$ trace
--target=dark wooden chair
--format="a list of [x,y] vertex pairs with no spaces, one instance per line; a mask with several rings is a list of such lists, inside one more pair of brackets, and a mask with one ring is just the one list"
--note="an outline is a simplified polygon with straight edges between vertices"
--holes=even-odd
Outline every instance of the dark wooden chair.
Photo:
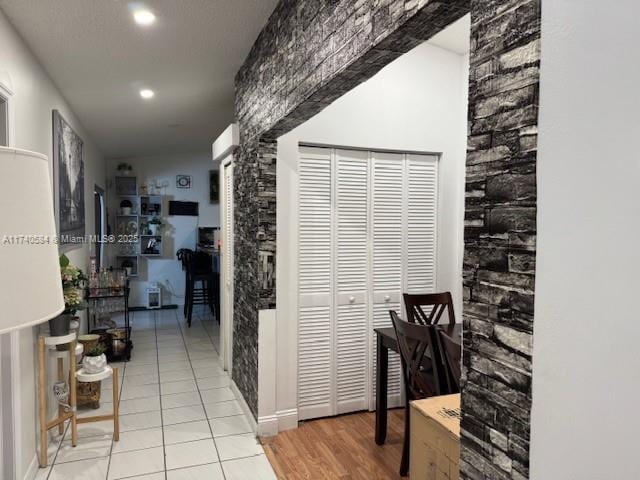
[[457,344],[448,334],[441,330],[439,332],[439,337],[441,345],[441,349],[444,355],[447,369],[448,389],[451,394],[460,392],[461,368],[461,364],[462,350],[459,344]]
[[[442,292],[444,293],[424,294],[403,294],[404,302],[407,315],[407,321],[424,325],[437,325],[439,322],[445,310],[447,309],[449,324],[455,324],[455,317],[452,297],[450,292]],[[422,307],[427,307],[428,315]]]
[[395,311],[389,311],[394,328],[400,353],[404,379],[405,397],[406,401],[405,408],[405,426],[402,458],[400,468],[400,476],[407,476],[409,468],[410,436],[410,414],[409,401],[420,399],[440,394],[439,377],[446,375],[440,362],[433,362],[428,359],[441,359],[441,354],[434,334],[435,330],[433,326],[407,322],[401,319]]

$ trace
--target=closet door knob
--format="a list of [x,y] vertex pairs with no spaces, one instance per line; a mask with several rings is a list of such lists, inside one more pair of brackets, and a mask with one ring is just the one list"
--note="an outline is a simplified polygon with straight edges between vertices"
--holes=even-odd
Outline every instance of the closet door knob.
[[349,301],[350,303],[354,303],[355,302],[355,298],[356,297],[353,296],[349,297]]
[[390,296],[388,295],[387,294],[384,298],[385,302],[389,302],[390,300]]

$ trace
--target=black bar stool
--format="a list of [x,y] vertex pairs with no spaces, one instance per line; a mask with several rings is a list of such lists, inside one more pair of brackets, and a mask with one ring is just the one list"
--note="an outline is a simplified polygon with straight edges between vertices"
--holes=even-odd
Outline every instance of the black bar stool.
[[185,273],[185,299],[183,309],[183,313],[185,318],[187,317],[188,305],[188,297],[187,290],[189,285],[188,276],[188,270],[187,265],[190,260],[190,256],[195,252],[193,250],[185,248],[180,248],[176,253],[177,260],[181,262],[182,269]]
[[201,304],[208,305],[213,315],[218,319],[218,314],[215,307],[217,294],[218,282],[217,274],[213,271],[213,258],[205,252],[198,251],[184,254],[187,271],[186,280],[185,305],[187,322],[189,327],[191,326],[192,318],[193,305]]

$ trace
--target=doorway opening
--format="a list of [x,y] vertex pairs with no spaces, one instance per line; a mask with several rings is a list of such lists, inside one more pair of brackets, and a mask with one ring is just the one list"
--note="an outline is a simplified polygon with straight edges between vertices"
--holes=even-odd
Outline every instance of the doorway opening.
[[106,234],[106,207],[105,194],[103,189],[97,185],[94,185],[94,223],[96,239],[95,247],[96,268],[98,272],[104,264],[104,247],[103,238]]
[[[389,310],[395,310],[403,318],[402,293],[452,292],[457,312],[461,312],[466,149],[470,22],[468,14],[429,40],[400,56],[371,78],[348,91],[330,105],[277,140],[276,198],[277,252],[283,252],[276,263],[277,317],[276,341],[273,345],[259,337],[259,352],[270,348],[277,359],[276,378],[278,393],[274,411],[259,410],[258,418],[277,416],[280,430],[295,428],[301,420],[376,409],[376,337],[372,328],[392,327]],[[399,356],[390,354],[387,405],[395,408],[403,405]],[[260,400],[269,394],[260,388]]]
[[6,98],[0,93],[0,146],[9,146],[9,131],[8,106],[8,99]]

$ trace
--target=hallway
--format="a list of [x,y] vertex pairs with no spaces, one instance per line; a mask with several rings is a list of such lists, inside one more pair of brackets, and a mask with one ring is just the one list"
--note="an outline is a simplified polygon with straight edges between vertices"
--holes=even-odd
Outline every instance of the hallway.
[[[133,339],[135,346],[130,363],[117,365],[123,373],[122,378],[120,409],[121,434],[119,442],[112,442],[113,425],[109,421],[79,426],[80,442],[76,448],[71,448],[68,431],[61,445],[53,444],[49,453],[51,467],[38,472],[38,479],[71,479],[96,480],[130,478],[149,480],[207,479],[211,480],[272,479],[276,477],[229,386],[229,375],[220,367],[217,350],[217,324],[200,308],[191,329],[186,329],[179,310],[138,311],[133,314]],[[79,416],[111,412],[112,403],[102,402],[99,411],[82,409]],[[103,382],[102,399],[111,399],[110,384]]]

